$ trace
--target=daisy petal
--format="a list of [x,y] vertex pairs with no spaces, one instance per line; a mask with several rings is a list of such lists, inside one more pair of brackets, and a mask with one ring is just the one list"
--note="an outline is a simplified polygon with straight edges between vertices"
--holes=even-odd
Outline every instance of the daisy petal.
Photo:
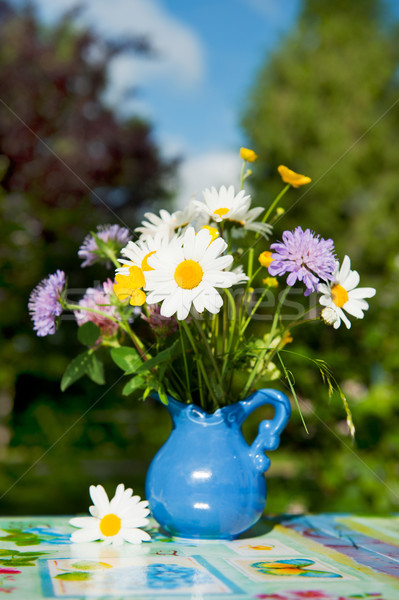
[[89,489],[90,495],[92,499],[94,504],[98,510],[98,514],[99,518],[100,518],[109,511],[109,500],[107,495],[102,485],[95,486],[91,485]]
[[76,543],[87,542],[91,542],[100,539],[100,533],[98,529],[79,529],[81,530],[75,531],[71,534],[71,541]]
[[69,520],[69,524],[70,524],[75,527],[86,528],[90,528],[97,527],[98,523],[98,519],[97,519],[93,517],[75,517]]
[[123,520],[123,529],[130,528],[146,527],[149,523],[149,519],[145,518],[134,518],[128,519],[128,518]]
[[357,318],[363,319],[364,315],[362,310],[359,306],[357,301],[356,300],[352,301],[350,300],[345,303],[345,304],[343,308],[349,314]]
[[342,263],[340,271],[340,280],[341,286],[345,280],[348,276],[350,272],[351,261],[350,260],[349,256],[346,255],[343,260]]
[[358,288],[350,291],[350,298],[354,298],[358,299],[369,298],[373,297],[376,293],[376,289],[369,287],[365,288]]
[[352,328],[351,327],[351,323],[347,317],[346,316],[342,309],[338,308],[337,311],[337,312],[339,316],[342,320],[347,328],[348,329]]
[[124,530],[122,535],[127,542],[134,544],[139,544],[143,541],[150,541],[151,539],[150,535],[146,532],[139,529],[127,529],[129,530]]
[[358,272],[356,271],[351,271],[349,275],[344,279],[342,281],[341,285],[348,291],[350,291],[357,287],[360,281],[360,276]]

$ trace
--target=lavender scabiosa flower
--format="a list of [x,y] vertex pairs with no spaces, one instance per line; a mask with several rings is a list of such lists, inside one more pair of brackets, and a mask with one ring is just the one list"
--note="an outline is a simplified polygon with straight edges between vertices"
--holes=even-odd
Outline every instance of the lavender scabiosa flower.
[[290,286],[301,280],[306,286],[305,297],[317,290],[317,286],[320,280],[328,281],[333,279],[333,275],[335,268],[334,243],[332,239],[325,240],[318,235],[313,233],[307,228],[304,232],[300,226],[293,231],[285,231],[282,236],[283,242],[271,244],[271,249],[275,250],[271,257],[272,261],[268,268],[270,275],[274,276],[289,273],[286,283]]
[[43,337],[49,335],[54,335],[56,328],[55,321],[61,314],[63,309],[60,301],[61,295],[65,286],[65,273],[58,269],[55,273],[50,275],[38,284],[31,293],[28,304],[29,312],[34,324],[33,328],[39,337]]
[[119,254],[121,250],[132,238],[128,229],[117,225],[99,225],[95,234],[91,233],[86,236],[78,252],[79,258],[83,259],[82,267],[90,266],[101,259],[108,259],[108,264],[111,256],[115,257]]
[[[117,307],[111,303],[111,298],[113,294],[113,282],[108,278],[103,284],[95,288],[88,288],[83,297],[78,304],[83,308],[91,308],[99,310],[113,318],[117,317]],[[76,310],[74,313],[78,326],[80,326],[89,321],[93,322],[99,327],[102,336],[110,336],[116,333],[119,325],[105,316],[83,310]]]

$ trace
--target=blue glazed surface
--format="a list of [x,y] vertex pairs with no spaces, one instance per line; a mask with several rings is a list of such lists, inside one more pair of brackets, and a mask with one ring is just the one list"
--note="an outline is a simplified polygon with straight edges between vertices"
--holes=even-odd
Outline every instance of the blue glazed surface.
[[[209,414],[196,406],[183,404],[169,397],[168,409],[174,425],[169,438],[152,461],[146,478],[146,497],[149,502],[152,513],[163,529],[176,536],[188,538],[217,539],[232,539],[255,524],[263,513],[266,501],[266,485],[264,473],[270,466],[270,459],[263,453],[267,450],[274,450],[279,446],[280,434],[288,422],[291,411],[289,400],[283,393],[275,390],[264,389],[256,392],[247,399]],[[257,408],[270,403],[275,409],[274,419],[262,421],[255,441],[249,446],[242,435],[241,427],[247,416]]]

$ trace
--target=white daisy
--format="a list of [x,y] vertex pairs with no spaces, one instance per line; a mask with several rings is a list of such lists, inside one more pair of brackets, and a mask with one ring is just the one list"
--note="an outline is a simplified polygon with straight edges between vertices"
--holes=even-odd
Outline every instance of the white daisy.
[[248,282],[249,278],[245,273],[242,265],[240,265],[231,270],[236,275],[237,279],[236,284],[243,284]]
[[142,221],[142,225],[134,230],[141,233],[141,239],[145,240],[149,237],[153,237],[157,234],[168,237],[174,234],[175,228],[175,217],[164,209],[160,209],[159,216],[153,213],[149,212],[144,213],[144,217],[149,220],[145,221]]
[[[332,324],[335,329],[338,329],[342,320],[348,329],[352,326],[344,311],[357,318],[364,318],[364,313],[362,312],[370,307],[364,299],[373,297],[377,291],[373,288],[358,288],[360,277],[358,272],[350,269],[351,264],[348,256],[345,256],[341,268],[337,261],[334,275],[334,279],[330,284],[322,283],[318,285],[318,291],[322,293],[320,300],[320,304],[326,307],[322,312],[322,317],[327,324]],[[335,313],[335,320],[333,313]]]
[[175,243],[177,240],[177,235],[169,241],[169,237],[159,233],[154,236],[149,236],[144,239],[139,239],[137,242],[129,241],[127,245],[121,250],[121,254],[125,256],[128,260],[123,259],[119,259],[119,262],[125,266],[118,268],[115,272],[125,275],[129,275],[129,267],[134,266],[132,265],[139,267],[144,273],[147,271],[152,270],[148,263],[148,257],[165,247],[170,243]]
[[218,313],[223,303],[222,298],[215,288],[229,288],[237,282],[237,275],[231,272],[223,271],[231,266],[233,259],[231,255],[221,256],[227,246],[226,242],[219,237],[212,242],[212,236],[206,229],[202,229],[196,234],[193,227],[188,227],[184,233],[180,247],[170,246],[161,253],[157,253],[149,257],[148,261],[153,270],[147,272],[145,289],[150,292],[147,297],[147,304],[162,302],[161,315],[165,317],[169,317],[176,313],[179,320],[186,319],[193,303],[195,309],[201,314],[205,309],[214,314]]
[[[169,237],[182,230],[187,226],[196,222],[201,216],[200,212],[193,199],[189,203],[185,209],[176,211],[171,213],[161,208],[158,216],[153,213],[148,212],[143,215],[149,220],[142,221],[142,225],[134,230],[141,233],[141,240],[146,240],[150,237],[154,237],[158,235]],[[207,220],[203,218],[200,225],[206,224]]]
[[131,488],[125,489],[123,484],[119,484],[116,489],[115,495],[110,502],[102,485],[90,486],[90,495],[94,505],[88,507],[92,517],[77,517],[70,520],[70,524],[81,529],[72,533],[71,542],[91,542],[97,540],[102,540],[107,544],[121,545],[125,540],[135,545],[151,539],[148,533],[139,529],[149,523],[147,516],[149,512],[147,501],[140,501],[140,496],[132,496],[133,491]]
[[265,208],[259,207],[250,209],[251,199],[250,195],[246,195],[246,191],[242,190],[235,194],[234,186],[230,185],[228,189],[223,185],[218,192],[215,187],[203,190],[204,203],[196,200],[196,205],[202,212],[210,217],[213,221],[217,222],[228,221],[237,223],[245,229],[255,231],[267,237],[271,233],[272,229],[271,225],[255,221]]
[[183,230],[186,226],[194,226],[197,231],[209,222],[209,216],[203,214],[197,205],[197,203],[194,199],[190,199],[188,206],[181,210],[175,211],[172,216],[174,217],[175,221],[175,226],[179,231]]

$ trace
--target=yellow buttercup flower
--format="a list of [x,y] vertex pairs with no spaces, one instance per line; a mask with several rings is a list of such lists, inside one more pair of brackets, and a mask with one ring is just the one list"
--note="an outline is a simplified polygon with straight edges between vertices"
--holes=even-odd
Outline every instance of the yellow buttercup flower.
[[140,306],[144,304],[146,299],[146,295],[141,289],[145,283],[145,279],[142,270],[134,265],[129,267],[129,275],[116,274],[115,283],[113,287],[115,293],[119,300],[123,301],[130,297],[129,303],[133,306]]
[[287,331],[284,335],[282,340],[282,344],[287,345],[285,344],[292,343],[293,339],[293,338],[289,331]]
[[202,227],[202,229],[206,229],[210,234],[212,237],[211,243],[219,236],[219,232],[217,228],[209,226],[210,225],[206,225]]
[[268,251],[264,251],[259,255],[258,259],[262,267],[268,268],[273,260],[272,256],[272,252]]
[[296,188],[307,184],[311,182],[311,178],[301,174],[296,173],[284,165],[280,165],[278,168],[278,171],[283,181],[283,182],[287,183]]
[[268,277],[264,279],[263,278],[262,282],[266,287],[273,288],[277,288],[279,284],[278,285],[278,280],[274,277]]
[[244,147],[240,147],[240,156],[244,161],[251,162],[255,162],[258,157],[258,155],[252,150]]

